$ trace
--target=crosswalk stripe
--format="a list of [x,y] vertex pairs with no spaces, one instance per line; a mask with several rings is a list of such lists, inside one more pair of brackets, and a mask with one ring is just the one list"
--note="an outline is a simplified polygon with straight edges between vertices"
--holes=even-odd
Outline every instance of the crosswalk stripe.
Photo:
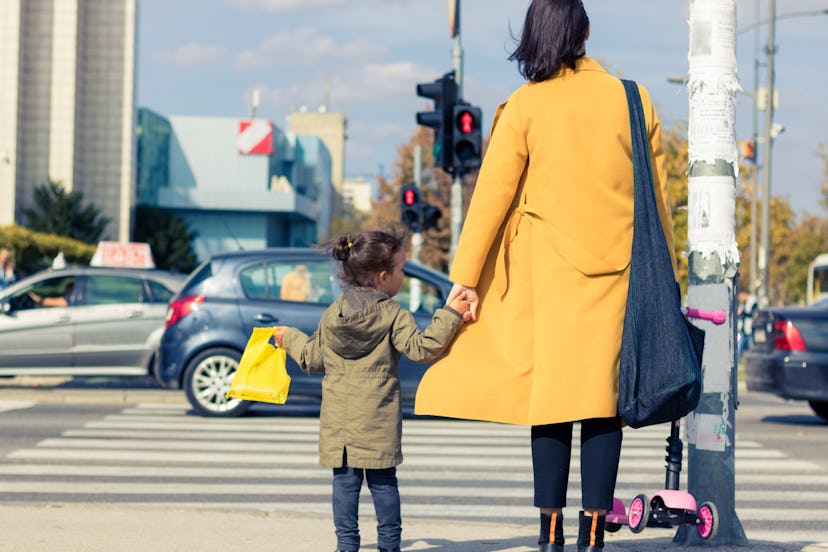
[[[128,505],[285,511],[330,515],[331,469],[318,467],[318,418],[295,417],[203,418],[191,415],[188,405],[145,404],[131,407],[38,442],[35,446],[11,451],[0,465],[0,494],[16,501],[33,499],[100,502],[106,500]],[[403,449],[405,461],[398,470],[405,517],[481,520],[503,519],[523,523],[537,514],[532,504],[533,491],[529,428],[482,422],[416,418],[403,421]],[[751,527],[761,527],[772,521],[828,523],[828,512],[821,509],[828,486],[828,473],[816,463],[791,458],[781,450],[768,449],[754,441],[737,438],[736,457],[736,510],[741,521]],[[664,484],[664,448],[670,424],[637,430],[625,429],[616,496],[627,504],[639,492],[651,497]],[[568,506],[580,507],[578,432],[573,434],[572,480],[568,494]],[[687,489],[687,467],[680,474],[680,488]],[[367,487],[363,489],[363,501],[371,502]],[[777,542],[781,533],[766,530]],[[799,530],[795,540],[808,539]]]
[[36,405],[37,403],[33,401],[25,400],[7,400],[3,399],[5,400],[0,400],[0,412],[7,412],[13,410],[25,409],[30,408]]
[[[122,444],[101,442],[99,448],[90,448],[93,443],[65,442],[60,440],[46,439],[37,449],[20,449],[9,454],[8,458],[25,459],[103,460],[167,462],[176,463],[221,463],[242,464],[305,465],[316,460],[314,456],[295,454],[295,446],[291,452],[276,454],[262,451],[263,446],[228,447],[236,452],[215,452],[193,451],[191,447],[182,447],[177,443],[159,443],[169,452],[159,452],[154,446],[147,450],[141,450],[147,447],[146,443],[128,441]],[[531,470],[531,460],[526,453],[510,456],[464,456],[428,454],[424,456],[408,453],[404,462],[410,466],[440,466],[449,465],[455,470],[486,466],[496,468],[520,468]],[[758,458],[738,461],[738,469],[749,472],[759,472],[776,473],[781,470],[788,471],[822,471],[821,467],[811,462],[794,460],[788,458],[772,459]],[[663,469],[664,461],[657,458],[630,459],[622,455],[621,469],[652,470],[657,473]],[[571,467],[573,471],[579,469],[578,458],[573,458]],[[241,449],[259,453],[255,455],[237,452]],[[214,450],[225,448],[220,446],[210,447]]]

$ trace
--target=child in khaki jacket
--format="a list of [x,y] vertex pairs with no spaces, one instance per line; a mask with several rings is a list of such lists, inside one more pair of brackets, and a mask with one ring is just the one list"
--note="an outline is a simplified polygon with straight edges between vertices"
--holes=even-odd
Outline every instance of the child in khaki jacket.
[[378,546],[380,551],[399,551],[401,539],[400,501],[395,468],[402,462],[401,443],[402,420],[398,363],[401,353],[416,362],[430,362],[443,354],[468,314],[469,306],[463,295],[452,299],[445,307],[437,309],[430,325],[421,332],[412,314],[393,300],[403,284],[405,256],[402,236],[386,231],[369,231],[353,237],[345,235],[332,246],[333,258],[341,262],[340,278],[348,288],[324,313],[316,332],[310,337],[296,328],[278,327],[274,329],[274,339],[298,364],[305,373],[323,373],[319,447],[320,465],[333,468],[333,510],[338,552],[350,552],[359,550],[358,504],[363,478],[367,479],[378,521]]

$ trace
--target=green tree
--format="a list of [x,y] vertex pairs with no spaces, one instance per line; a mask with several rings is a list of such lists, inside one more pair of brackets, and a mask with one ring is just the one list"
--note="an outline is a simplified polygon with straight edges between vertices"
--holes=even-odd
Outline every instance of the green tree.
[[67,192],[60,182],[51,181],[35,187],[33,193],[33,206],[23,211],[27,219],[28,228],[37,232],[69,237],[85,243],[94,244],[99,241],[110,219],[102,216],[99,209],[91,204],[84,205],[82,192],[77,191]]
[[195,267],[197,259],[192,247],[193,240],[196,236],[183,219],[168,212],[151,206],[141,205],[136,208],[133,240],[139,242],[145,242],[150,245],[157,268],[187,273],[191,272]]

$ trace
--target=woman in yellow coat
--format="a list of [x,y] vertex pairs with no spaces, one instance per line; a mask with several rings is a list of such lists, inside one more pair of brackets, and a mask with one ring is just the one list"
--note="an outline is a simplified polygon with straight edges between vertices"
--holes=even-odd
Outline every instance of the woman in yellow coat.
[[[584,54],[590,23],[580,0],[534,0],[529,9],[513,59],[529,82],[517,89],[495,113],[490,143],[481,168],[452,267],[453,294],[464,292],[472,302],[475,322],[464,326],[447,355],[427,370],[417,393],[415,413],[532,426],[532,448],[535,482],[535,505],[541,509],[540,551],[563,551],[561,511],[565,504],[573,421],[581,422],[582,507],[578,550],[602,549],[604,516],[611,507],[621,443],[621,423],[617,413],[619,355],[629,277],[633,222],[633,173],[628,105],[622,83]],[[640,87],[649,138],[657,204],[670,251],[673,247],[660,124],[647,92]]]

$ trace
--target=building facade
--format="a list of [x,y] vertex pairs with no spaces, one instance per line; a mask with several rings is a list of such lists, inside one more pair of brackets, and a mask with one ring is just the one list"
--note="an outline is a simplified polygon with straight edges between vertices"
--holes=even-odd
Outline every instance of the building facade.
[[138,111],[137,202],[160,208],[179,216],[195,231],[194,250],[200,261],[216,253],[232,250],[282,246],[306,246],[328,237],[332,196],[330,155],[320,138],[308,136],[296,137],[263,120],[244,121],[231,118],[174,116],[168,119],[143,108]]
[[0,4],[0,225],[25,224],[22,215],[24,209],[31,206],[33,189],[51,180],[60,182],[67,191],[81,191],[86,202],[93,204],[110,220],[103,238],[121,241],[129,241],[134,190],[134,107],[136,0],[101,1],[67,0],[3,0]]
[[341,113],[328,112],[324,108],[317,112],[301,111],[292,112],[288,117],[288,131],[298,136],[306,135],[319,137],[325,145],[330,153],[331,161],[332,184],[337,195],[341,197],[344,178],[345,146],[347,135],[347,123],[345,115]]

